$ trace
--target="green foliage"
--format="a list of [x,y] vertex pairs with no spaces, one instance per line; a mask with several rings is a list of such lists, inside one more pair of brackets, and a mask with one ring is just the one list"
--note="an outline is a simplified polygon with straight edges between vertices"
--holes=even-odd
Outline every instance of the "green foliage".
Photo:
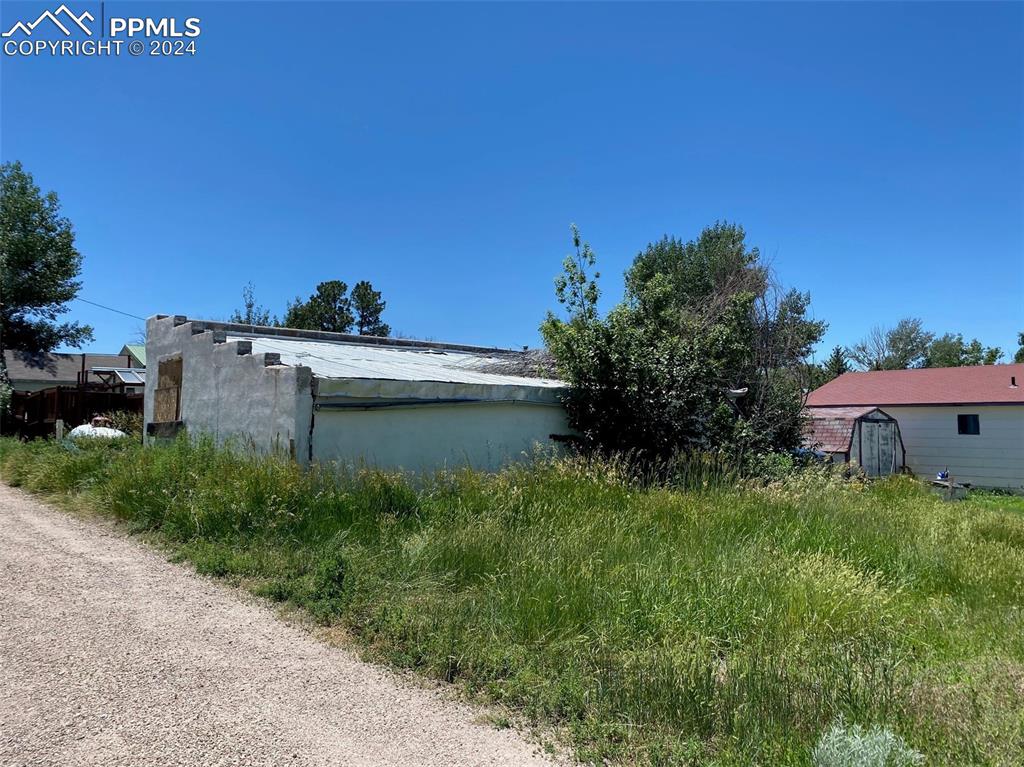
[[143,435],[144,425],[143,413],[121,410],[114,410],[98,414],[109,419],[112,427],[124,432],[127,435],[136,439],[141,440]]
[[381,317],[387,303],[382,300],[380,291],[374,290],[372,284],[367,281],[360,281],[352,288],[351,297],[355,318],[356,332],[360,335],[365,335],[387,337],[390,333],[390,326],[382,322]]
[[275,326],[279,324],[276,317],[271,317],[270,311],[256,302],[254,284],[250,281],[242,288],[243,308],[235,310],[229,318],[230,322],[261,326]]
[[[804,361],[826,326],[808,318],[809,295],[796,291],[780,292],[773,287],[756,249],[747,250],[742,227],[721,223],[705,230],[696,241],[687,243],[667,237],[640,252],[626,276],[626,298],[604,318],[599,316],[594,254],[573,226],[574,253],[563,262],[564,273],[556,279],[556,296],[569,315],[563,321],[550,312],[540,328],[561,377],[571,385],[566,401],[571,424],[587,449],[627,453],[644,460],[663,459],[681,451],[719,449],[745,454],[794,447],[801,441],[802,391],[809,368]],[[749,390],[738,406],[731,403],[725,393],[743,388]]]
[[597,271],[591,278],[588,273],[595,266],[596,258],[588,243],[582,242],[577,225],[571,224],[571,229],[574,252],[563,260],[563,273],[555,278],[556,298],[566,309],[572,319],[581,322],[593,321],[597,315],[597,303],[600,295],[596,280],[601,276]]
[[349,332],[354,322],[351,298],[347,295],[348,287],[344,281],[332,280],[318,284],[315,293],[305,302],[298,297],[288,305],[283,323],[283,327],[342,333]]
[[1018,343],[1019,347],[1014,356],[1014,363],[1024,363],[1024,331],[1018,333]]
[[875,326],[867,337],[846,351],[847,355],[863,370],[893,370],[924,367],[951,367],[996,364],[1002,356],[1002,350],[997,347],[985,347],[977,338],[965,343],[962,334],[949,333],[939,336],[924,330],[922,320],[914,318],[904,318],[891,330]]
[[56,322],[57,318],[68,311],[68,304],[77,294],[81,285],[79,279],[82,257],[76,248],[71,222],[62,216],[59,199],[53,191],[44,195],[19,162],[0,164],[0,303],[0,349],[17,349],[31,353],[49,351],[61,344],[78,347],[92,339],[92,329],[76,322]]
[[0,421],[6,417],[10,407],[13,389],[6,377],[6,372],[3,368],[3,363],[0,359]]
[[894,370],[923,366],[927,358],[929,347],[934,337],[932,333],[925,331],[921,320],[916,318],[906,318],[899,321],[895,327],[888,329],[877,326],[872,329],[866,338],[847,349],[847,355],[861,370]]
[[835,346],[832,351],[829,357],[821,364],[819,372],[815,379],[814,384],[815,388],[831,381],[843,374],[850,371],[850,367],[846,351],[840,346]]
[[[596,763],[808,766],[825,730],[840,717],[897,731],[935,765],[1012,765],[1024,751],[1024,519],[1018,499],[988,494],[949,505],[904,476],[873,483],[845,482],[822,467],[797,472],[776,457],[758,468],[767,480],[747,483],[712,453],[675,462],[670,485],[640,481],[628,461],[595,459],[542,460],[493,475],[464,471],[414,479],[370,470],[341,475],[183,440],[158,448],[92,442],[72,451],[57,443],[0,440],[0,473],[7,481],[83,504],[157,535],[198,568],[308,610],[318,619],[347,628],[372,657],[463,685],[535,722],[557,726],[582,758]],[[847,730],[827,740],[848,755],[851,739],[875,742],[874,729]]]
[[1002,350],[997,347],[984,347],[978,339],[973,339],[969,342],[964,341],[962,334],[954,334],[948,333],[934,339],[929,346],[927,357],[924,363],[924,367],[952,367],[996,364],[1002,356]]

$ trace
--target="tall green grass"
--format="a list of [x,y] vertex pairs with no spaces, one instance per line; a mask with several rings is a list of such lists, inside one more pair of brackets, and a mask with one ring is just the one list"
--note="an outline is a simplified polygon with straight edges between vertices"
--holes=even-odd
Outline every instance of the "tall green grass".
[[556,726],[583,759],[646,764],[741,765],[809,765],[813,746],[834,721],[887,727],[935,765],[1020,765],[1024,748],[1024,517],[1017,499],[992,497],[947,504],[904,477],[865,486],[811,470],[764,486],[751,486],[702,461],[682,467],[668,485],[639,481],[618,465],[580,460],[542,460],[492,476],[466,471],[413,479],[375,471],[302,470],[282,460],[241,455],[198,441],[145,450],[129,444],[82,445],[72,451],[58,444],[0,442],[0,476],[35,492],[60,496],[123,520],[134,530],[155,532],[201,572],[228,578],[268,598],[296,603],[321,621],[347,627],[372,657],[461,684],[536,723]]

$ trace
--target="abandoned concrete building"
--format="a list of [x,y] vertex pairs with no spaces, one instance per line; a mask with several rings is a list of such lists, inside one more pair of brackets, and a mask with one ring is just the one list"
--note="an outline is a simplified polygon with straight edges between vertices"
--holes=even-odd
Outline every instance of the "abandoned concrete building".
[[491,471],[527,455],[537,446],[558,446],[570,433],[561,399],[565,385],[556,380],[504,373],[515,366],[517,352],[469,346],[191,320],[184,317],[156,315],[147,320],[145,416],[147,440],[172,436],[182,429],[263,451],[283,451],[301,463],[328,462],[417,471],[464,466]]

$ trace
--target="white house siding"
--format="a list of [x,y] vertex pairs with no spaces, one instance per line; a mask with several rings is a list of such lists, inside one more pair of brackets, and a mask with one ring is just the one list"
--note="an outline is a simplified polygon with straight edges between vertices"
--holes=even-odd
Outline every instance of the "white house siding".
[[552,447],[551,434],[565,435],[568,431],[565,410],[557,405],[522,402],[482,402],[457,404],[413,405],[372,409],[319,410],[314,414],[313,456],[316,461],[334,461],[353,466],[369,465],[380,468],[413,471],[430,471],[447,467],[466,466],[481,470],[496,470],[507,463],[524,459],[537,445]]
[[[956,481],[983,487],[1008,488],[1018,490],[1024,488],[1024,405],[983,406],[959,406],[884,406],[885,411],[897,419],[906,451],[906,464],[917,476],[930,477],[947,468]],[[957,418],[958,414],[978,414],[981,434],[975,435],[958,435]]]

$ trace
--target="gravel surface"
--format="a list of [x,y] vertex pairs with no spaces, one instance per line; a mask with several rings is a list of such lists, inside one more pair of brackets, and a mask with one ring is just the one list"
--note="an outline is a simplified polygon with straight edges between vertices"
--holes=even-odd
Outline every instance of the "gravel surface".
[[549,765],[554,764],[512,730],[497,730],[478,723],[480,711],[457,701],[443,689],[428,689],[323,643],[277,618],[272,610],[164,558],[159,553],[98,524],[69,517],[0,482],[0,765],[190,765],[212,767],[219,765]]

